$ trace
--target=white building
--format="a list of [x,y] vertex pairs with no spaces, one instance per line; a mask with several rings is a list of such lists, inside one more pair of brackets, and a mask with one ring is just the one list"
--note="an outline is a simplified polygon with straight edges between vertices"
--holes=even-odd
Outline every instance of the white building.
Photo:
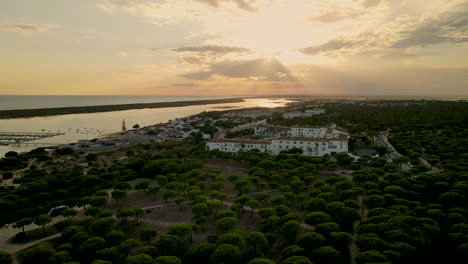
[[209,150],[217,149],[221,151],[237,153],[241,150],[246,151],[253,149],[257,149],[263,152],[268,152],[274,154],[270,151],[271,141],[265,140],[249,140],[227,139],[215,139],[207,142],[206,147]]
[[308,126],[297,126],[290,128],[290,129],[288,134],[293,137],[300,137],[315,138],[324,137],[328,130],[330,133],[329,128],[324,127]]
[[334,124],[329,127],[307,126],[298,126],[289,128],[287,127],[269,126],[265,125],[257,126],[255,128],[255,135],[259,136],[275,138],[276,137],[286,136],[293,137],[318,138],[331,138],[337,135],[341,134],[348,135],[346,131],[340,128],[337,128],[335,124]]
[[325,114],[325,110],[316,108],[317,109],[309,110],[304,111],[306,112],[295,111],[291,112],[286,112],[282,114],[283,118],[288,119],[297,118],[310,117],[316,115]]
[[305,113],[312,114],[312,115],[316,115],[325,114],[326,110],[325,112],[325,109],[317,108],[312,109],[314,110],[310,110],[310,109],[305,111]]
[[320,157],[326,155],[331,155],[335,153],[348,152],[348,136],[344,134],[336,134],[330,137],[311,138],[301,137],[281,137],[273,139],[270,148],[272,153],[276,155],[277,154],[284,150],[289,150],[293,148],[297,148],[302,149],[303,155]]
[[307,126],[298,126],[290,128],[290,130],[289,135],[293,137],[302,137],[319,138],[323,137],[330,138],[336,135],[342,134],[349,135],[348,132],[340,128],[337,128],[335,124],[333,124],[329,127]]
[[315,138],[297,137],[281,137],[270,140],[249,140],[227,139],[219,139],[208,141],[206,147],[209,150],[217,149],[221,151],[237,153],[241,150],[246,151],[253,149],[257,149],[263,152],[267,152],[273,155],[277,155],[282,151],[287,151],[293,148],[297,148],[302,149],[304,155],[321,157],[319,156],[330,155],[340,152],[348,152],[348,135],[344,134],[336,134],[326,137]]
[[255,126],[255,134],[256,136],[260,136],[266,138],[273,138],[282,136],[286,136],[290,135],[290,128],[286,127],[277,126],[265,125],[257,125],[259,126]]

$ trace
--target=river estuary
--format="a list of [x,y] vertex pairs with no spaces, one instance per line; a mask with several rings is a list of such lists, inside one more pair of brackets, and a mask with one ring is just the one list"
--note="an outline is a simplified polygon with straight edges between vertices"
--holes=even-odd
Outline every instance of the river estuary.
[[64,133],[62,135],[25,142],[26,144],[17,144],[5,146],[0,146],[0,158],[8,151],[25,152],[43,146],[41,143],[54,144],[58,145],[71,143],[81,140],[87,140],[104,136],[104,135],[119,132],[122,127],[122,121],[125,120],[127,128],[131,128],[134,124],[138,124],[142,127],[168,121],[172,119],[184,117],[200,113],[204,111],[208,111],[246,108],[259,106],[264,107],[278,107],[283,106],[289,101],[285,99],[251,98],[239,103],[214,104],[164,108],[131,110],[110,112],[62,115],[57,116],[9,119],[0,120],[0,132],[37,132]]

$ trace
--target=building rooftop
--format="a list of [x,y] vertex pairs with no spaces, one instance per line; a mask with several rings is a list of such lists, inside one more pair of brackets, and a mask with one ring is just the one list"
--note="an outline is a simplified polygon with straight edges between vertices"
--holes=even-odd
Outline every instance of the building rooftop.
[[291,127],[294,128],[323,128],[320,126],[293,126],[295,127]]
[[207,142],[220,143],[235,143],[252,144],[271,144],[272,141],[270,140],[251,140],[233,139],[214,139]]
[[277,138],[272,139],[275,140],[281,140],[298,141],[304,141],[321,142],[326,142],[330,141],[330,139],[324,138],[317,138],[299,137],[279,137]]
[[320,137],[322,138],[318,138],[298,137],[281,137],[275,138],[272,140],[284,140],[295,141],[293,140],[300,141],[304,141],[319,142],[338,141],[347,141],[348,139],[347,135],[341,134],[337,135],[333,135],[335,136],[331,138]]

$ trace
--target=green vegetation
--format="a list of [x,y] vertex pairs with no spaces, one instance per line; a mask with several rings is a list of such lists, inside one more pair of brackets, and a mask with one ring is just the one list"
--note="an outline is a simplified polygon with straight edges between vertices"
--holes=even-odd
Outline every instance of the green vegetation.
[[[328,125],[334,123],[341,127],[346,128],[352,133],[357,133],[366,132],[377,135],[378,132],[391,128],[393,131],[420,130],[444,128],[453,128],[461,126],[466,128],[468,119],[468,108],[466,102],[436,101],[367,101],[352,103],[326,103],[321,107],[325,109],[327,114],[303,118],[284,119],[279,115],[275,116],[270,123],[277,125],[287,126],[304,125]],[[303,103],[303,109],[306,109],[307,103]]]
[[[347,154],[339,153],[332,157],[307,157],[293,150],[274,156],[254,150],[235,154],[207,150],[196,138],[178,142],[148,143],[120,150],[124,159],[106,158],[110,153],[51,156],[39,150],[3,158],[0,162],[2,173],[12,172],[17,187],[0,187],[0,224],[16,222],[16,228],[23,228],[35,222],[45,234],[61,232],[61,237],[48,243],[39,244],[20,254],[20,263],[213,263],[251,264],[294,263],[351,263],[352,258],[357,264],[384,263],[459,263],[468,257],[468,154],[463,147],[466,140],[466,116],[459,114],[466,111],[466,106],[453,102],[429,102],[416,106],[418,118],[404,116],[400,106],[384,106],[387,119],[371,106],[331,104],[327,110],[338,109],[331,117],[321,115],[316,118],[343,118],[338,113],[347,109],[346,115],[359,114],[377,122],[371,125],[351,118],[347,127],[355,133],[377,133],[392,128],[392,140],[405,156],[393,159],[362,157],[355,161]],[[62,204],[81,207],[82,212],[69,208],[61,213],[67,218],[52,225],[46,213],[51,208]],[[455,114],[440,120],[444,114],[431,112],[445,105]],[[132,208],[132,197],[140,197],[137,202],[147,201],[152,207]],[[430,164],[444,170],[434,171],[418,162],[420,157],[426,158]],[[451,135],[449,145],[434,143],[444,135]],[[78,164],[87,164],[91,159],[94,165],[68,166],[62,164],[72,159]],[[10,261],[9,254],[0,251],[0,260]],[[415,166],[404,169],[401,165],[409,161]],[[31,233],[22,231],[21,236],[27,240]],[[291,122],[274,117],[272,122]],[[59,164],[45,166],[51,159]],[[35,165],[27,168],[27,164],[35,159]],[[373,108],[373,118],[366,112]],[[50,159],[39,162],[39,156]],[[395,122],[398,118],[409,123]],[[416,139],[413,135],[426,135]],[[151,222],[162,220],[160,225]],[[171,213],[175,218],[166,219]]]
[[225,138],[236,138],[246,136],[253,136],[255,132],[254,129],[245,129],[238,131],[234,132],[230,132],[225,135]]

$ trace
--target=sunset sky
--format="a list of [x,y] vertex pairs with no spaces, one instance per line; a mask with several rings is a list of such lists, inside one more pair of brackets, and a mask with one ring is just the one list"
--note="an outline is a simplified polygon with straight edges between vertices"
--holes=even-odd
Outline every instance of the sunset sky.
[[0,6],[0,94],[163,95],[240,95],[305,94],[360,95],[468,95],[468,1],[450,0],[194,0],[2,0]]

